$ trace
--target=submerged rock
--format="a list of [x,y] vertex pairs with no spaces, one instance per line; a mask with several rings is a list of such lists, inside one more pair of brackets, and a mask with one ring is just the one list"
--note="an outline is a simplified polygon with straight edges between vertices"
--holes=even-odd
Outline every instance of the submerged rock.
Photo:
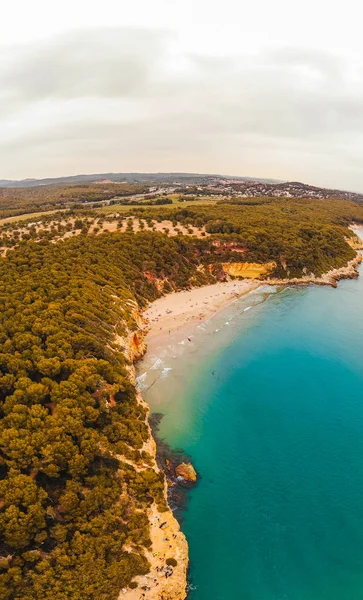
[[185,480],[189,482],[195,483],[197,480],[197,475],[192,463],[182,463],[176,467],[175,470],[176,474],[178,478],[180,477]]

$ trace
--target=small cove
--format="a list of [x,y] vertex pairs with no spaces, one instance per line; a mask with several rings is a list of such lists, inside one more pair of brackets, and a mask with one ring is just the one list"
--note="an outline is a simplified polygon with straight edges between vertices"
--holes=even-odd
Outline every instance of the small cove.
[[360,600],[363,591],[363,276],[357,280],[341,281],[337,290],[328,287],[284,288],[280,289],[260,288],[237,301],[191,332],[191,341],[173,336],[168,347],[154,349],[138,366],[140,387],[153,412],[164,413],[159,433],[173,448],[182,448],[190,456],[202,477],[197,487],[190,492],[188,505],[183,517],[183,528],[190,546],[191,600],[228,600],[233,598],[251,600]]

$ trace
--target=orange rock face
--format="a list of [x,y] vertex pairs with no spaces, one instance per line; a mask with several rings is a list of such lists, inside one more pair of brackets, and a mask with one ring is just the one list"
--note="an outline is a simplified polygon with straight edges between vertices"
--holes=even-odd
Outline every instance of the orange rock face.
[[195,470],[192,464],[190,463],[182,463],[176,467],[175,471],[177,476],[182,478],[188,481],[195,482],[196,482],[197,478],[197,475]]

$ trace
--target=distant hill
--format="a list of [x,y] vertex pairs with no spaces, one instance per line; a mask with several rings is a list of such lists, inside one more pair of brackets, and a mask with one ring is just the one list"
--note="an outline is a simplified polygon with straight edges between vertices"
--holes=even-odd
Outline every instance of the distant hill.
[[14,180],[0,180],[0,187],[34,187],[44,185],[82,183],[89,183],[101,181],[105,181],[135,183],[155,183],[159,184],[164,183],[170,184],[174,183],[179,184],[205,184],[215,182],[220,179],[238,181],[256,181],[270,183],[280,183],[280,180],[245,177],[234,177],[215,174],[174,173],[99,173],[97,174],[84,174],[54,178]]
[[12,180],[0,180],[0,188],[40,188],[44,186],[59,185],[96,184],[126,183],[130,185],[138,184],[174,186],[199,186],[201,193],[205,192],[232,195],[237,198],[249,198],[265,196],[293,198],[304,197],[322,199],[343,199],[363,203],[363,194],[348,191],[318,187],[298,182],[291,182],[271,179],[221,175],[217,174],[181,173],[99,173],[97,174],[84,174],[55,178]]
[[259,181],[247,181],[239,183],[228,184],[228,181],[224,179],[225,189],[233,196],[243,198],[253,198],[265,196],[288,198],[305,198],[350,200],[359,203],[363,203],[363,194],[335,189],[330,189],[313,186],[298,182],[290,182],[270,183]]

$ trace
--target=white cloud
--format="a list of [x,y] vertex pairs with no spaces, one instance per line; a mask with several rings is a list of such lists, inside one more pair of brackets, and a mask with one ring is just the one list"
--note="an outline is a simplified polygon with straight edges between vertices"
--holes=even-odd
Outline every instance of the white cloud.
[[[363,65],[357,52],[363,44],[356,33],[359,24],[352,11],[353,3],[348,0],[343,15],[329,7],[330,28],[326,27],[326,4],[309,1],[299,7],[283,0],[272,3],[265,0],[248,4],[227,0],[223,3],[186,0],[182,3],[138,1],[129,6],[110,0],[99,3],[66,0],[52,17],[49,1],[35,0],[30,4],[20,0],[6,7],[6,24],[0,46],[0,177],[48,176],[81,172],[159,170],[214,172],[304,180],[312,183],[363,190],[363,113]],[[348,13],[351,20],[349,32],[343,26]]]

